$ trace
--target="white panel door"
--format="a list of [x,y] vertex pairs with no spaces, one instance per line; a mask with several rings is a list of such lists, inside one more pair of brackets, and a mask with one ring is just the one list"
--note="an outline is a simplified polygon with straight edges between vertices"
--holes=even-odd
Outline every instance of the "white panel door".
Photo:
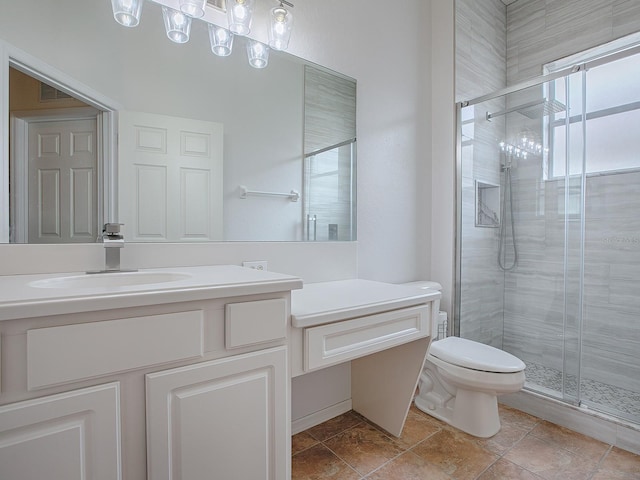
[[290,478],[290,413],[286,346],[227,358],[147,375],[147,424],[148,480],[200,480],[204,478],[232,480],[281,480]]
[[57,480],[121,480],[119,383],[112,383],[104,385],[7,405],[0,407],[0,478],[8,480],[32,480],[36,479]]
[[169,116],[134,112],[119,112],[119,220],[126,225],[124,232],[127,239],[133,241],[211,241],[222,240],[223,124]]
[[28,219],[29,243],[80,243],[95,242],[97,237],[97,120],[93,119],[42,121],[29,123],[28,158]]

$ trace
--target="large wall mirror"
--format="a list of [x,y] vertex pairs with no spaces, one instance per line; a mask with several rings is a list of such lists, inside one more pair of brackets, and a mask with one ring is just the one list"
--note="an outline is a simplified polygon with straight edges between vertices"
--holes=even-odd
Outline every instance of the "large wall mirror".
[[25,0],[18,2],[2,1],[0,39],[4,49],[2,80],[2,107],[9,146],[0,159],[0,241],[16,243],[100,242],[101,226],[105,221],[120,221],[127,241],[144,242],[263,241],[343,241],[356,240],[355,80],[286,53],[272,51],[266,69],[253,69],[248,63],[243,37],[236,37],[230,57],[217,57],[211,53],[206,22],[194,20],[188,44],[175,44],[166,37],[160,4],[147,0],[139,27],[127,28],[115,23],[109,0]]

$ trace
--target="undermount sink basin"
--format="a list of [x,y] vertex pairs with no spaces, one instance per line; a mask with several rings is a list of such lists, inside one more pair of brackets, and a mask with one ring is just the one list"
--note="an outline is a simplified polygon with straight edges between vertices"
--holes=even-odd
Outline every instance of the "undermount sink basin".
[[29,286],[40,288],[71,288],[75,289],[88,288],[109,288],[158,284],[163,283],[180,281],[190,278],[191,274],[172,272],[114,272],[110,273],[89,274],[60,277],[39,280],[31,282]]

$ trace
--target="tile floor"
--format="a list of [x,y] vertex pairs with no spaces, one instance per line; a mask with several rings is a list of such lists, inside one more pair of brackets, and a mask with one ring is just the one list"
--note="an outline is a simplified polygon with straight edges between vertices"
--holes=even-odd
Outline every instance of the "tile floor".
[[293,436],[292,441],[292,480],[322,480],[326,479],[349,480],[496,480],[500,479],[535,480],[615,480],[640,479],[640,455],[636,455],[508,407],[500,406],[502,430],[490,439],[478,439],[459,431],[413,407],[410,411],[401,438],[395,438],[378,429],[354,412],[347,413]]

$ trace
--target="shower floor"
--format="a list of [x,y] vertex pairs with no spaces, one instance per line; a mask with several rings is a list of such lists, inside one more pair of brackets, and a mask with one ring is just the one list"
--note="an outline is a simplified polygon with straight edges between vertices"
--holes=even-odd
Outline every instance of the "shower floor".
[[[580,386],[582,403],[595,410],[601,410],[607,413],[636,423],[640,423],[640,393],[588,379],[582,378]],[[562,373],[558,370],[526,361],[526,387],[536,391],[542,390],[556,397],[562,392]],[[567,385],[567,392],[576,392],[576,378],[569,375]]]

